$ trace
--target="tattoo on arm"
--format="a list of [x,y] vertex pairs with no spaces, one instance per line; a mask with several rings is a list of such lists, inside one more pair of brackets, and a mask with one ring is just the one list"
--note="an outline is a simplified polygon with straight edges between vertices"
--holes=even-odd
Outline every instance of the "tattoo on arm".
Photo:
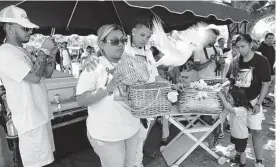
[[54,67],[55,65],[56,60],[54,56],[50,56],[47,61],[47,66],[50,67]]
[[43,73],[43,77],[48,78],[50,78],[52,75],[55,68],[56,63],[55,63],[56,61],[54,56],[49,56],[51,57],[47,58],[47,62],[44,74]]
[[42,77],[44,73],[46,66],[47,62],[47,58],[45,54],[46,53],[42,53],[41,50],[38,54],[38,56],[35,63],[34,64],[30,72],[35,75],[39,77]]

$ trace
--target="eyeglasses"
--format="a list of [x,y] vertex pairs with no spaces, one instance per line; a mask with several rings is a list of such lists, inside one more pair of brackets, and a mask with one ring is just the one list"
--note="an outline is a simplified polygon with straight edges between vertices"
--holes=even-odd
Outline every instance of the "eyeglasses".
[[127,37],[122,37],[119,39],[120,38],[115,38],[107,40],[104,40],[104,42],[112,45],[113,46],[118,46],[120,42],[121,43],[125,45],[128,41]]

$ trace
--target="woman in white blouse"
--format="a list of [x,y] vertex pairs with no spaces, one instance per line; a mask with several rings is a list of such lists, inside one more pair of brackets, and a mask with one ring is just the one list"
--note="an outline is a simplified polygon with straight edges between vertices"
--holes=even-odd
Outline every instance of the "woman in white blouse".
[[98,45],[100,49],[101,56],[99,58],[99,63],[95,70],[91,71],[83,71],[79,79],[77,87],[77,99],[80,105],[84,106],[88,106],[87,133],[88,138],[94,150],[100,158],[102,167],[133,167],[134,165],[138,140],[138,133],[140,126],[140,120],[132,116],[123,102],[117,101],[114,98],[113,92],[116,93],[121,77],[119,76],[113,77],[112,72],[114,68],[117,64],[124,52],[127,39],[121,27],[116,25],[103,25],[98,31]]

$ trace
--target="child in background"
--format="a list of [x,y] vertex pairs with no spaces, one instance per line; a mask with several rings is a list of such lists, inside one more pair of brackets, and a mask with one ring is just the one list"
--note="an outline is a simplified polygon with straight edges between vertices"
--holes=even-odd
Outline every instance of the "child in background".
[[235,149],[237,153],[233,159],[231,159],[231,162],[238,163],[240,167],[245,167],[246,163],[246,158],[245,149],[247,145],[247,141],[249,133],[248,131],[247,124],[247,117],[250,106],[249,102],[245,93],[245,90],[241,88],[230,89],[227,96],[227,100],[222,92],[219,92],[219,96],[221,99],[226,110],[230,112],[230,116],[231,138],[231,143],[235,144]]
[[187,61],[184,66],[182,71],[181,71],[179,79],[182,84],[187,85],[190,83],[197,81],[201,78],[199,78],[199,73],[195,70],[194,69],[194,63],[191,59]]

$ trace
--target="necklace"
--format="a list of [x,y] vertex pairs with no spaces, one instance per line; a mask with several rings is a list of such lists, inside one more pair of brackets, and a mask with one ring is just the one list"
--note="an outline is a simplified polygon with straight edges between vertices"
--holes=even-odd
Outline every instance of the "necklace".
[[109,82],[110,76],[109,74],[114,75],[115,67],[115,66],[104,54],[104,56],[108,62],[112,65],[113,69],[110,69],[107,67],[106,66],[107,76],[105,85],[106,87]]

